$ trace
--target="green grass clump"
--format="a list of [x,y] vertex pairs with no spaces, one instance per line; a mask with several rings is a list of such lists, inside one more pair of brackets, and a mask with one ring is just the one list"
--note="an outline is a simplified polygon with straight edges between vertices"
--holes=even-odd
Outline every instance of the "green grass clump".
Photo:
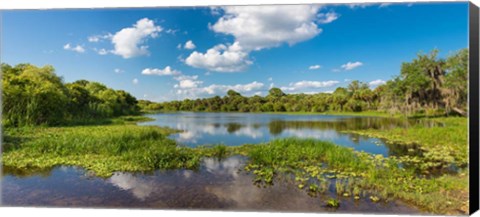
[[166,136],[176,131],[162,128],[131,125],[109,125],[107,126],[89,126],[34,128],[23,128],[7,130],[6,148],[2,160],[4,165],[19,168],[46,168],[58,165],[69,165],[82,166],[93,171],[99,176],[108,177],[115,171],[147,171],[155,169],[186,168],[196,168],[199,164],[200,156],[191,149],[178,147],[175,142]]
[[329,207],[336,208],[340,206],[340,202],[336,199],[332,198],[330,198],[326,201],[326,205]]

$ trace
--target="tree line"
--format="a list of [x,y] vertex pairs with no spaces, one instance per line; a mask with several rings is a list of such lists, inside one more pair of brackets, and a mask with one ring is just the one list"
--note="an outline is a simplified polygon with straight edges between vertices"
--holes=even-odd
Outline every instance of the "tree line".
[[278,88],[271,88],[266,97],[255,95],[248,98],[233,90],[229,90],[224,97],[216,96],[210,98],[194,99],[189,99],[157,103],[145,100],[138,100],[126,91],[120,90],[115,90],[97,82],[82,80],[69,83],[65,83],[61,77],[57,76],[52,66],[39,67],[29,64],[19,64],[13,67],[7,64],[1,64],[2,78],[2,125],[7,126],[46,125],[56,125],[73,121],[115,117],[125,115],[140,114],[140,110],[161,112],[184,111],[229,112],[326,112],[330,111],[341,112],[380,111],[407,114],[467,114],[468,88],[468,49],[463,49],[444,59],[438,57],[438,50],[434,50],[428,54],[419,54],[416,58],[409,62],[402,63],[400,74],[372,90],[367,83],[354,80],[346,87],[339,87],[332,93],[302,94],[287,94]]
[[63,124],[74,121],[83,121],[91,119],[108,118],[126,115],[139,114],[140,110],[137,99],[127,92],[122,90],[114,90],[100,83],[83,80],[79,80],[71,83],[67,83],[63,82],[62,78],[56,75],[52,66],[39,67],[29,64],[19,64],[13,67],[7,64],[1,64],[2,78],[2,125],[7,126],[55,125]]
[[394,113],[434,115],[456,114],[467,115],[468,87],[468,49],[463,49],[444,59],[438,57],[438,51],[436,49],[427,54],[418,54],[416,58],[409,62],[402,63],[399,75],[372,90],[367,83],[354,80],[346,87],[339,87],[332,93],[304,94],[287,94],[278,88],[271,88],[265,97],[255,95],[248,98],[233,90],[229,90],[224,97],[217,96],[209,98],[180,100],[158,103],[140,99],[138,105],[145,111],[159,111],[163,112],[182,111],[229,112],[326,112],[330,111],[341,112],[379,111]]

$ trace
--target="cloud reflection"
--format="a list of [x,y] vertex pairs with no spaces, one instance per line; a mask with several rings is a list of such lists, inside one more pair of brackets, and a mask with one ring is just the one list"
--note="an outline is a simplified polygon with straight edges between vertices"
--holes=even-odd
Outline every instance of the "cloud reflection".
[[141,200],[145,200],[154,190],[153,183],[151,182],[135,176],[129,173],[125,173],[117,172],[109,179],[109,182],[114,185],[122,189],[127,191],[131,191],[133,195],[137,198]]
[[240,166],[241,166],[243,162],[241,158],[237,156],[235,156],[219,161],[219,160],[212,158],[207,158],[203,160],[203,164],[208,172],[212,173],[216,175],[222,175],[220,176],[228,175],[232,177],[237,178],[239,173]]

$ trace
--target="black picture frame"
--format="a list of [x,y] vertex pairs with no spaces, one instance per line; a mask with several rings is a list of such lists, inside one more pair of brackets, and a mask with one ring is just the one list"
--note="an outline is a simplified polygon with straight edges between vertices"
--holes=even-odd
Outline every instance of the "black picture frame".
[[475,3],[470,2],[469,7],[469,96],[470,94],[469,103],[469,139],[470,147],[469,151],[470,163],[470,183],[469,187],[470,199],[470,215],[479,210],[479,195],[480,197],[479,182],[480,162],[479,158],[480,154],[479,149],[479,105],[479,7],[474,4]]

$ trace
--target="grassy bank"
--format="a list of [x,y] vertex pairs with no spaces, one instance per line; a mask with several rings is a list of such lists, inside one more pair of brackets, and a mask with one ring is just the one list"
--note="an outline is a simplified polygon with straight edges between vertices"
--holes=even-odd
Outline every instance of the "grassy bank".
[[143,117],[128,116],[110,120],[107,125],[50,127],[16,128],[9,128],[5,130],[3,148],[2,162],[4,166],[11,167],[21,170],[40,170],[49,168],[59,165],[81,166],[101,177],[110,177],[114,171],[128,171],[132,172],[151,171],[158,169],[176,169],[180,168],[195,169],[199,166],[201,158],[205,156],[222,156],[226,155],[225,147],[221,146],[210,148],[202,148],[194,149],[177,146],[176,142],[166,137],[171,134],[179,131],[170,129],[153,126],[138,126],[132,123],[148,120]]

